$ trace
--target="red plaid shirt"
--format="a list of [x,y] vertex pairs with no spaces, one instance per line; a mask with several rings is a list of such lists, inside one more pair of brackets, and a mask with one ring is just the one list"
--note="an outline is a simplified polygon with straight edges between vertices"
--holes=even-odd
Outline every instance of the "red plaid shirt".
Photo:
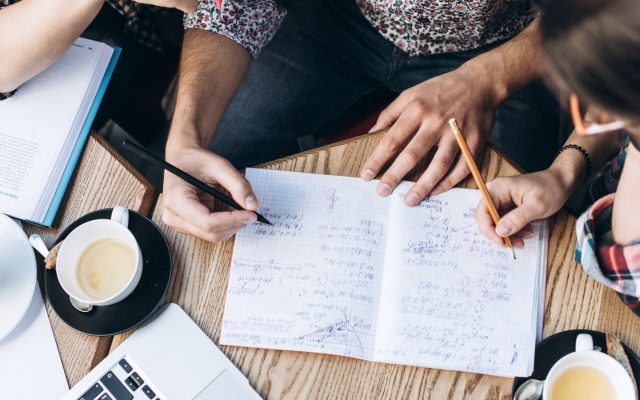
[[615,244],[612,240],[612,212],[616,189],[626,155],[625,149],[597,176],[590,188],[589,197],[596,202],[577,220],[577,237],[576,260],[581,263],[585,271],[593,278],[616,291],[623,302],[629,306],[633,312],[640,316],[640,238],[624,245]]

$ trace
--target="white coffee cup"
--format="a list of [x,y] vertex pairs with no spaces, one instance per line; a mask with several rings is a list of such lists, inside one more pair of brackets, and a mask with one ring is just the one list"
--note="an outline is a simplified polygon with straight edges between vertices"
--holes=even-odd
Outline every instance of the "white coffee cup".
[[575,352],[569,354],[563,357],[555,363],[549,372],[544,383],[543,396],[543,400],[556,400],[551,398],[551,394],[553,387],[557,380],[567,369],[580,366],[593,368],[606,377],[612,385],[614,392],[614,399],[619,400],[631,400],[636,399],[635,392],[632,381],[627,372],[618,361],[606,354],[594,349],[592,336],[588,334],[579,334],[576,340]]
[[[105,306],[114,304],[124,299],[133,292],[140,280],[143,267],[141,250],[135,238],[128,228],[129,212],[125,207],[117,206],[112,210],[111,219],[98,219],[87,222],[74,229],[64,240],[57,255],[56,270],[58,280],[63,290],[75,301],[75,305],[88,306]],[[82,289],[77,274],[78,262],[85,249],[94,243],[105,239],[116,239],[126,244],[133,252],[135,259],[133,274],[124,286],[116,294],[104,299],[96,299],[90,296]]]

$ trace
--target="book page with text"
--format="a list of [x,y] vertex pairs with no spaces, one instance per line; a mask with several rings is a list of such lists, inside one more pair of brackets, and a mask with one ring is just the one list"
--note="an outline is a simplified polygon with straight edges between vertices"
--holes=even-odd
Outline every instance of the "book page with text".
[[72,129],[85,99],[85,95],[95,71],[101,52],[78,46],[72,45],[59,60],[47,69],[20,87],[14,96],[0,102],[0,211],[20,219],[30,219],[35,215],[42,196],[49,185],[51,174],[59,169],[56,164]]

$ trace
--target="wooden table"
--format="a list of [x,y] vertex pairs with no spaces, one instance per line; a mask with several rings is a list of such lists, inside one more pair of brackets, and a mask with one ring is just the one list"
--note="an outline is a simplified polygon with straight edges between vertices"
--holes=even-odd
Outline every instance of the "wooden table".
[[[155,189],[97,134],[92,134],[88,140],[81,159],[70,184],[55,223],[56,229],[50,229],[25,224],[27,235],[38,232],[50,248],[59,233],[67,226],[81,216],[95,210],[121,205],[149,216],[155,200]],[[76,331],[65,324],[53,311],[48,301],[45,303],[69,384],[74,385],[109,353],[112,337],[91,337]],[[37,257],[39,262],[38,277],[40,288],[44,291],[42,258]]]
[[[265,398],[276,399],[510,399],[511,379],[473,374],[369,362],[336,356],[295,352],[220,346],[249,379],[254,388]],[[550,239],[545,307],[544,336],[568,329],[585,328],[615,333],[634,350],[640,351],[640,321],[617,298],[615,293],[589,278],[574,261],[575,219],[563,211],[550,219]],[[219,338],[233,242],[213,244],[180,234],[162,223],[162,201],[160,197],[153,213],[153,219],[165,233],[174,255],[174,273],[167,301],[178,303],[215,342]],[[357,176],[362,165],[380,139],[379,135],[369,135],[331,145],[265,164],[265,168],[336,175]],[[64,225],[83,212],[116,204],[123,204],[145,211],[148,194],[141,183],[136,195],[127,197],[127,193],[113,193],[107,182],[119,162],[85,175],[82,168],[91,162],[86,153],[62,219]],[[59,322],[49,310],[69,382],[72,386],[106,354],[106,347],[115,348],[127,335],[98,339],[77,334]],[[482,175],[489,180],[497,176],[518,174],[516,169],[491,149],[483,155]],[[103,182],[106,186],[95,185],[84,193],[90,199],[101,199],[104,194],[115,195],[108,200],[83,203],[74,192],[89,182]],[[462,186],[473,187],[473,183],[468,179]]]

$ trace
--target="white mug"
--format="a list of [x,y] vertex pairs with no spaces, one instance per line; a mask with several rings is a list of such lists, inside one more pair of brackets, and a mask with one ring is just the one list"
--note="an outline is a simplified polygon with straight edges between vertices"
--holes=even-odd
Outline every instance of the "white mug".
[[[111,219],[98,219],[87,222],[74,229],[64,240],[58,252],[56,264],[56,272],[58,280],[62,288],[77,304],[85,306],[107,306],[121,301],[131,294],[139,283],[143,267],[141,250],[135,238],[128,228],[129,212],[125,207],[117,206],[112,210]],[[124,287],[112,296],[100,300],[90,297],[81,287],[77,276],[78,260],[86,248],[95,242],[104,239],[117,239],[128,245],[135,255],[135,265],[134,272]]]
[[635,392],[632,381],[627,372],[620,363],[610,356],[595,349],[593,345],[593,339],[591,335],[582,333],[576,339],[576,344],[575,351],[563,357],[555,363],[549,372],[544,383],[543,396],[543,400],[556,400],[551,398],[551,391],[558,377],[565,371],[570,368],[581,366],[589,367],[595,369],[606,377],[612,385],[614,390],[614,399],[619,400],[629,400],[636,399]]

